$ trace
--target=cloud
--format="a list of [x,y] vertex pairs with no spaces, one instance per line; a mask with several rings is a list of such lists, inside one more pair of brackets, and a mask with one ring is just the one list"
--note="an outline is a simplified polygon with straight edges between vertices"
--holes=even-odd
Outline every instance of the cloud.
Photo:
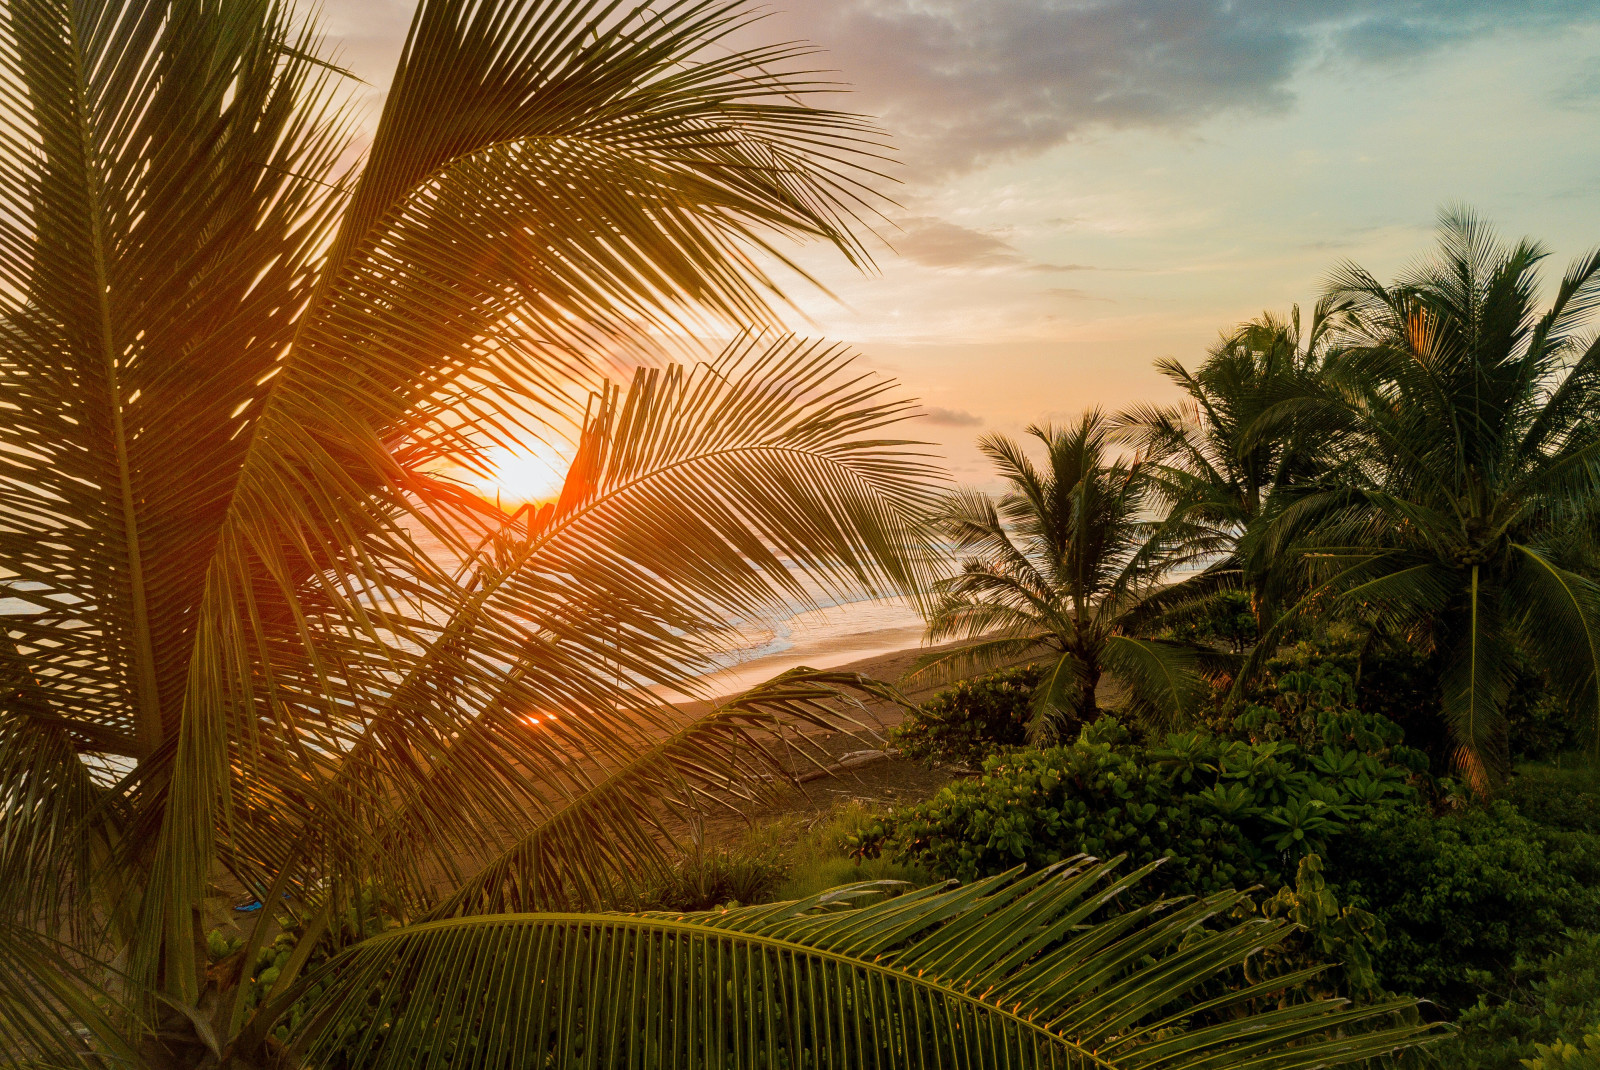
[[1292,106],[1292,77],[1312,61],[1400,64],[1443,47],[1505,28],[1550,28],[1597,17],[1591,0],[987,0],[788,0],[782,29],[826,48],[828,64],[859,91],[851,105],[876,115],[895,137],[912,172],[923,178],[964,171],[999,158],[1042,151],[1095,126],[1181,128],[1226,110],[1272,112]]
[[889,243],[901,257],[932,268],[972,270],[1012,269],[1045,273],[1094,270],[1091,266],[1078,264],[1050,264],[1031,260],[1001,238],[933,217],[914,217],[899,221],[900,233],[887,235]]
[[[759,19],[740,36],[740,43],[765,44],[787,37],[810,41],[825,50],[820,62],[857,93],[832,103],[876,115],[898,144],[907,173],[924,182],[974,169],[994,160],[1037,153],[1097,127],[1184,129],[1221,111],[1277,112],[1292,107],[1294,75],[1316,61],[1400,65],[1439,49],[1504,29],[1552,29],[1600,18],[1593,0],[780,0],[774,17]],[[375,109],[391,75],[415,0],[324,0],[325,26],[340,57],[371,83],[368,108]],[[1594,82],[1576,82],[1567,95],[1572,106],[1592,105]]]
[[982,426],[985,422],[983,418],[968,412],[938,407],[929,407],[922,415],[922,419],[928,423],[940,426],[953,427],[973,427]]
[[1041,290],[1042,295],[1064,300],[1081,301],[1092,301],[1110,303],[1116,303],[1114,299],[1082,289],[1054,287]]

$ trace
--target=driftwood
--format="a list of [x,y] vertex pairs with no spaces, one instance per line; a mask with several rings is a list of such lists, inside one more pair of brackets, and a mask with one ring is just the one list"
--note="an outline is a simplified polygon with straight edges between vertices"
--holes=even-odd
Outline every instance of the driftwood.
[[844,771],[857,768],[899,755],[896,749],[864,750],[846,753],[837,762],[802,774],[796,777],[796,783],[805,783],[832,776]]

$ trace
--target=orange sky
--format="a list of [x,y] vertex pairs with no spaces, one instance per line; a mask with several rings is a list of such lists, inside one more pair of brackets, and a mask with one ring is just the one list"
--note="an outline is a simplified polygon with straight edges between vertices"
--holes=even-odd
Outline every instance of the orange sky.
[[[1427,245],[1436,208],[1451,200],[1471,204],[1511,235],[1541,238],[1553,249],[1551,274],[1600,240],[1600,8],[1593,0],[1238,0],[1214,3],[1143,0],[782,0],[761,32],[816,41],[857,92],[850,103],[880,117],[902,147],[898,204],[876,276],[861,277],[824,250],[803,250],[799,257],[838,297],[837,302],[797,287],[796,328],[856,344],[873,365],[895,375],[932,410],[918,432],[941,443],[960,478],[984,478],[971,442],[983,430],[1017,431],[1032,420],[1066,419],[1086,405],[1116,406],[1165,392],[1149,363],[1161,355],[1195,360],[1221,328],[1259,312],[1314,301],[1323,276],[1344,257],[1387,275]],[[325,21],[347,64],[375,87],[365,104],[374,115],[410,15],[403,0],[331,0]]]

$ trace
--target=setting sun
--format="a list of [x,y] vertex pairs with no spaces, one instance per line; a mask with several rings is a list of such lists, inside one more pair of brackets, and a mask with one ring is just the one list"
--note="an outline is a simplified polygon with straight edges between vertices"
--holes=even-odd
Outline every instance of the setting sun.
[[485,496],[496,497],[504,503],[539,502],[557,497],[570,462],[544,443],[532,443],[514,449],[496,448],[489,451],[492,476],[478,478],[478,485]]

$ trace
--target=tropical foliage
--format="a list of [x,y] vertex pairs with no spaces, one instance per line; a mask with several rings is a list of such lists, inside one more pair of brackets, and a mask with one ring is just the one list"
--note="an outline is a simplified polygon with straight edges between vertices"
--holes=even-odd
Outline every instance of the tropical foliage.
[[[693,718],[666,703],[708,660],[726,623],[837,592],[918,594],[927,587],[930,468],[889,430],[908,406],[835,348],[755,336],[690,367],[662,361],[665,348],[710,320],[768,326],[778,235],[821,238],[857,261],[878,142],[868,123],[815,106],[801,48],[738,45],[750,14],[728,0],[497,2],[422,0],[365,157],[347,164],[351,115],[313,29],[271,0],[16,0],[0,21],[0,407],[0,562],[11,602],[0,663],[0,1051],[32,1064],[218,1066],[295,1062],[468,1066],[593,1063],[831,1064],[1323,1065],[1413,1043],[1419,1028],[1389,1008],[1277,1002],[1278,982],[1195,1003],[1195,989],[1285,937],[1283,924],[1224,922],[1239,893],[1143,908],[1082,928],[1130,880],[1095,862],[868,903],[869,887],[793,904],[706,914],[599,914],[671,869],[675,845],[705,805],[751,798],[790,773],[797,727],[840,725],[849,693],[894,697],[857,678],[797,671]],[[541,437],[575,439],[576,459],[556,502],[505,516],[455,479]],[[209,918],[241,897],[259,905],[239,940],[210,939]],[[624,391],[605,378],[617,366],[644,365]]]
[[[627,8],[603,4],[421,4],[366,160],[344,165],[349,116],[313,31],[274,3],[21,3],[9,6],[3,30],[4,208],[0,555],[17,612],[8,617],[0,759],[0,913],[23,933],[0,1013],[18,1044],[73,1043],[74,1029],[44,1029],[40,999],[119,1049],[157,1063],[259,1059],[272,1008],[248,1017],[229,966],[205,961],[204,918],[220,896],[268,903],[238,955],[247,962],[268,942],[280,902],[316,933],[374,888],[407,911],[595,905],[665,861],[684,810],[708,792],[754,791],[780,759],[764,730],[839,715],[823,704],[844,681],[793,677],[689,722],[639,683],[677,683],[706,663],[708,626],[829,590],[915,591],[927,551],[915,524],[929,470],[881,432],[906,406],[833,349],[782,339],[749,341],[694,369],[641,370],[626,394],[602,381],[607,362],[650,358],[660,331],[710,314],[761,325],[773,286],[752,255],[779,233],[817,236],[859,256],[849,212],[865,204],[871,132],[858,119],[798,102],[813,86],[790,47],[707,52],[749,17],[727,2]],[[509,521],[452,481],[449,466],[482,467],[487,448],[576,434],[578,458],[557,503]],[[120,1040],[30,963],[65,954],[129,1003]],[[69,934],[71,949],[26,940],[33,930]],[[289,987],[304,958],[286,961],[277,984]]]
[[1201,690],[1193,647],[1137,634],[1146,599],[1177,559],[1164,551],[1179,540],[1149,519],[1159,491],[1150,467],[1112,457],[1111,422],[1093,410],[1067,428],[1033,427],[1028,433],[1046,448],[1043,463],[1036,463],[1019,442],[1001,435],[986,436],[979,444],[1008,488],[998,500],[976,490],[951,494],[933,520],[937,531],[952,542],[961,564],[954,576],[940,581],[928,619],[928,641],[969,640],[958,649],[929,657],[915,675],[950,673],[1029,659],[1045,663],[1044,676],[1034,691],[1030,736],[1037,742],[1070,736],[1066,728],[1096,719],[1101,678],[1108,674],[1126,689],[1135,708],[1168,717],[1193,706]]
[[1411,807],[1418,797],[1409,769],[1395,752],[1398,733],[1390,722],[1335,709],[1320,719],[1324,737],[1313,750],[1283,740],[1255,742],[1203,732],[1175,732],[1146,746],[1130,739],[1127,729],[1108,716],[1084,728],[1075,742],[1060,747],[1011,751],[989,760],[980,779],[955,781],[929,800],[895,811],[854,838],[856,850],[918,865],[937,875],[967,880],[1000,872],[1020,863],[1040,867],[1079,851],[1105,857],[1125,854],[1139,863],[1161,861],[1161,869],[1143,893],[1210,894],[1223,889],[1279,884],[1293,876],[1284,868],[1309,852],[1325,852],[1330,841]]
[[1130,407],[1116,417],[1117,438],[1135,447],[1148,467],[1171,524],[1183,531],[1184,564],[1203,560],[1208,566],[1203,575],[1174,586],[1166,600],[1216,600],[1233,588],[1246,590],[1258,634],[1271,620],[1272,573],[1240,543],[1266,517],[1281,509],[1289,498],[1324,472],[1334,451],[1327,435],[1306,420],[1284,415],[1279,404],[1314,385],[1345,313],[1345,303],[1330,297],[1318,302],[1305,325],[1298,305],[1285,320],[1268,313],[1225,334],[1193,372],[1175,359],[1158,360],[1155,367],[1185,394],[1183,402],[1167,405],[1143,404]]
[[1594,523],[1600,499],[1600,440],[1595,437],[1600,340],[1582,334],[1600,298],[1600,252],[1576,262],[1561,281],[1548,308],[1538,309],[1540,247],[1527,241],[1505,247],[1475,216],[1457,211],[1444,216],[1438,251],[1390,286],[1351,265],[1334,278],[1331,291],[1350,307],[1350,325],[1340,333],[1340,353],[1314,388],[1285,407],[1316,422],[1341,443],[1336,472],[1266,524],[1262,549],[1283,569],[1300,569],[1306,587],[1288,622],[1314,608],[1349,611],[1438,654],[1442,709],[1455,741],[1457,763],[1474,784],[1487,788],[1504,766],[1505,707],[1519,652],[1533,659],[1556,694],[1600,727],[1600,589],[1594,581]]
[[1021,746],[1027,742],[1027,730],[1032,717],[1034,696],[1045,671],[1036,664],[997,670],[957,682],[909,711],[891,733],[892,741],[904,756],[926,761],[979,764],[998,749]]

